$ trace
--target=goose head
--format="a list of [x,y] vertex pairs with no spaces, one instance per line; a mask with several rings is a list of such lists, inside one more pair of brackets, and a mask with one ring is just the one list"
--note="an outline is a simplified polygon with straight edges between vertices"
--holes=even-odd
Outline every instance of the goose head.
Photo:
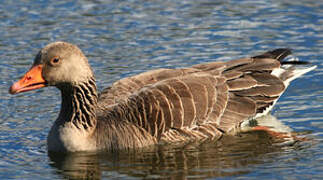
[[88,63],[87,59],[80,49],[76,46],[72,44],[64,42],[55,42],[49,44],[40,50],[36,56],[33,64],[29,71],[18,81],[11,86],[9,90],[10,94],[15,94],[32,90],[37,89],[48,86],[55,86],[62,90],[66,89],[68,87],[72,87],[93,77],[93,73]]

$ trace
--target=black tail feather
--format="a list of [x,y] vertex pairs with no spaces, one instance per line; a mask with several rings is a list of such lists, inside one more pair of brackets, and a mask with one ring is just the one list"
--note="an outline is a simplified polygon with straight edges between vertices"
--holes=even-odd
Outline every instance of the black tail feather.
[[291,50],[287,48],[278,48],[280,49],[276,49],[272,51],[269,51],[263,54],[256,56],[252,57],[255,58],[270,58],[279,60],[281,63],[283,59],[289,55],[292,54]]
[[284,61],[280,63],[283,65],[289,64],[296,65],[304,65],[311,64],[311,63],[303,61]]
[[256,56],[252,57],[255,58],[269,58],[276,59],[280,61],[282,65],[289,65],[287,64],[294,65],[304,65],[311,64],[311,63],[303,61],[283,61],[285,57],[286,57],[291,54],[292,54],[291,50],[287,48],[281,48],[270,51],[269,51],[263,54]]

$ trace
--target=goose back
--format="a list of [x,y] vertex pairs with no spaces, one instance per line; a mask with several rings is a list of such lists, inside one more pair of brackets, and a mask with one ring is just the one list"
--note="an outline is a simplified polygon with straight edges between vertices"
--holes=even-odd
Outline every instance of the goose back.
[[122,79],[116,82],[110,87],[103,90],[99,96],[99,105],[100,109],[112,113],[114,118],[123,121],[143,130],[153,141],[176,142],[208,138],[215,139],[220,138],[223,133],[236,133],[241,123],[260,114],[266,113],[274,104],[286,88],[283,80],[278,76],[271,73],[276,69],[281,68],[283,59],[292,52],[287,49],[278,49],[258,56],[225,62],[215,62],[196,65],[190,68],[174,69],[159,69]]

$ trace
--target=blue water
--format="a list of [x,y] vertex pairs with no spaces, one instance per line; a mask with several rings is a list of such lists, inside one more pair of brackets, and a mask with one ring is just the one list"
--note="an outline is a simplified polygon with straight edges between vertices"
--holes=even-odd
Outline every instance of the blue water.
[[[225,0],[221,1],[206,0],[198,1],[168,0],[148,1],[143,0],[107,1],[59,1],[33,0],[11,1],[3,0],[0,5],[0,179],[12,179],[108,178],[141,179],[169,178],[178,179],[192,178],[201,179],[207,178],[268,179],[320,179],[323,175],[323,88],[322,64],[323,50],[323,1],[312,0],[254,1]],[[110,85],[118,79],[149,70],[164,67],[183,67],[204,62],[223,61],[241,57],[254,55],[274,48],[285,47],[292,48],[295,56],[318,66],[315,70],[294,82],[279,101],[272,114],[278,119],[306,138],[305,142],[300,142],[290,146],[276,146],[271,137],[264,133],[245,134],[240,137],[233,137],[221,142],[177,148],[160,147],[157,151],[146,152],[110,154],[106,153],[75,153],[64,156],[47,153],[46,140],[47,134],[60,109],[60,94],[56,88],[46,88],[13,96],[8,94],[8,87],[27,71],[40,48],[49,43],[58,40],[68,41],[79,46],[88,57],[96,76],[99,90]]]

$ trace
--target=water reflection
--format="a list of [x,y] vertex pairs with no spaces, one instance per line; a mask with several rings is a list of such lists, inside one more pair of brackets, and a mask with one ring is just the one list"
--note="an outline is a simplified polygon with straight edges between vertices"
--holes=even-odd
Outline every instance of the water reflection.
[[[71,153],[67,154],[49,153],[49,157],[51,161],[50,165],[56,168],[57,174],[69,179],[96,179],[113,177],[118,178],[134,177],[151,179],[156,178],[165,178],[178,179],[215,177],[232,176],[244,174],[251,172],[254,165],[273,162],[273,157],[277,157],[285,151],[290,151],[297,147],[296,142],[281,144],[282,139],[277,139],[265,132],[258,131],[239,134],[239,136],[225,136],[220,141],[214,142],[192,143],[179,147],[169,146],[159,146],[154,149],[131,152],[126,152],[110,153],[106,152],[94,153]],[[275,117],[269,116],[275,120]]]

